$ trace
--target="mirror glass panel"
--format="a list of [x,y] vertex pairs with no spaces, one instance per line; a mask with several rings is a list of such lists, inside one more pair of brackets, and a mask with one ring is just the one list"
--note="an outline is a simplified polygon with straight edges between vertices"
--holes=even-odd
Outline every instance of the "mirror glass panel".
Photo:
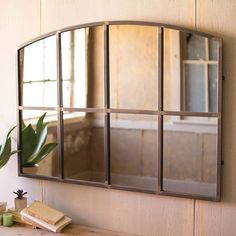
[[61,34],[62,65],[63,94],[63,107],[88,108],[86,107],[95,108],[99,108],[104,107],[104,37],[103,26],[97,26],[95,27],[89,27],[65,32]]
[[[22,131],[21,135],[22,141],[22,149],[21,153],[22,161],[23,173],[40,175],[57,177],[59,172],[59,154],[59,150],[57,128],[57,112],[53,111],[46,111],[48,112],[37,110],[23,110],[22,113],[22,120],[23,118],[22,127]],[[41,117],[45,114],[44,118]]]
[[147,115],[125,114],[120,114],[111,114],[110,128],[111,144],[111,181],[112,185],[117,185],[146,190],[157,191],[157,168],[158,170],[157,135],[158,120],[157,116]]
[[180,193],[184,193],[200,195],[211,197],[216,197],[217,179],[217,141],[218,137],[217,128],[217,118],[212,118],[200,117],[203,119],[208,119],[205,124],[194,126],[194,121],[199,123],[199,117],[191,117],[192,123],[184,124],[181,119],[186,120],[190,120],[186,117],[172,116],[164,116],[163,159],[163,187],[164,191],[170,191]]
[[158,105],[158,37],[159,27],[129,25],[110,25],[110,39],[109,43],[110,49],[110,104],[111,108],[129,109],[148,110],[157,110]]
[[64,169],[65,177],[69,179],[85,180],[89,181],[98,182],[104,182],[104,118],[104,114],[98,113],[74,112],[65,112],[63,116],[64,124]]
[[56,107],[57,103],[57,79],[56,56],[56,36],[51,36],[33,43],[25,47],[20,50],[20,74],[21,88],[21,92],[23,96],[22,103],[23,106],[46,107]]
[[164,109],[167,111],[178,111],[201,112],[218,112],[217,103],[217,93],[218,83],[217,79],[218,75],[218,64],[219,42],[217,39],[204,37],[197,34],[183,32],[181,31],[169,29],[164,29]]

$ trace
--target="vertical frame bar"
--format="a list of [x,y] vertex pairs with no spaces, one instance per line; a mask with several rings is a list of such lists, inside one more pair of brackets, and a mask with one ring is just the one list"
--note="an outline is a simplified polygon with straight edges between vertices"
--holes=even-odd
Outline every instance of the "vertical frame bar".
[[[23,88],[23,59],[20,51],[25,49],[22,48],[17,50],[17,63],[16,61],[17,68],[17,92],[17,98],[18,100],[16,104],[17,104],[17,125],[18,123],[17,130],[17,150],[21,150],[22,148],[22,135],[21,131],[22,123],[22,111],[20,110],[20,106],[22,106]],[[18,152],[17,157],[18,155],[18,175],[22,174],[23,173],[22,156],[22,152]],[[22,64],[22,69],[21,67]]]
[[221,115],[218,119],[218,131],[217,150],[217,189],[216,198],[219,202],[220,201],[221,195],[221,177],[222,157],[222,95],[223,91],[222,84],[223,77],[222,70],[222,40],[219,40],[218,61],[218,89],[217,98],[218,103],[217,105],[218,109],[217,113]]
[[24,52],[23,54],[23,58],[20,51],[25,49],[24,48],[17,50],[17,83],[18,81],[17,88],[17,97],[18,99],[17,103],[18,107],[23,105],[23,101],[22,103],[23,97],[23,71],[21,70],[21,66],[22,64],[22,68],[23,70],[23,66]]
[[56,42],[57,62],[57,109],[58,123],[57,128],[59,147],[59,167],[58,165],[59,171],[59,177],[60,179],[64,179],[64,138],[63,119],[63,111],[61,111],[61,109],[63,106],[63,98],[62,79],[62,61],[61,42],[61,33],[57,32],[56,35]]
[[[158,111],[163,111],[163,63],[164,63],[163,42],[164,28],[160,26],[158,34]],[[162,191],[163,189],[163,115],[159,115],[158,118],[158,192]]]
[[[22,134],[21,130],[22,124],[22,110],[18,110],[20,109],[18,107],[17,118],[18,122],[17,131],[17,150],[22,150]],[[22,152],[20,152],[22,151],[18,152],[18,175],[22,174],[23,173],[22,156]]]
[[[204,79],[205,85],[205,112],[210,112],[210,95],[209,78],[209,65],[208,63],[204,63],[205,71],[205,81]],[[205,38],[205,52],[206,60],[208,61],[210,60],[209,53],[209,38]]]
[[[17,100],[18,98],[17,105],[17,125],[18,123],[17,130],[17,150],[21,150],[22,144],[21,130],[22,124],[22,112],[19,108],[22,104],[22,86],[23,86],[21,81],[22,81],[21,64],[21,59],[20,50],[22,50],[23,49],[18,49],[17,52]],[[23,173],[22,162],[22,152],[18,152],[18,175],[22,174]]]
[[104,139],[105,137],[104,144],[104,161],[105,179],[105,183],[108,185],[112,184],[111,183],[111,173],[110,146],[110,113],[106,110],[110,108],[110,73],[109,48],[109,25],[105,22],[104,29],[104,100],[106,112],[105,116],[105,120]]
[[104,29],[104,93],[104,98],[105,108],[109,109],[110,107],[110,61],[109,54],[110,56],[109,46],[109,25],[106,23],[105,22]]

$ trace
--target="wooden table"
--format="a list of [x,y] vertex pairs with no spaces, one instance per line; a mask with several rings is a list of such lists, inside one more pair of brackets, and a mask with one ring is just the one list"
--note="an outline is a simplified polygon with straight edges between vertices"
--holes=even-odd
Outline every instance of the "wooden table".
[[6,227],[0,226],[0,235],[3,236],[73,236],[77,235],[82,236],[129,236],[128,234],[124,234],[111,231],[103,230],[95,228],[71,224],[71,225],[67,226],[61,233],[54,234],[56,233],[46,231],[44,230],[27,228],[20,225],[15,225],[11,227]]

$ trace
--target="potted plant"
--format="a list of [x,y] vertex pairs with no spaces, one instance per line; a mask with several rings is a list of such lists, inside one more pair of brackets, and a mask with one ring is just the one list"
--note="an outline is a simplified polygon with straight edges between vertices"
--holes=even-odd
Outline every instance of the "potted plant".
[[11,132],[16,128],[14,126],[8,133],[4,143],[3,145],[0,145],[0,168],[1,168],[5,165],[6,165],[11,156],[18,152],[19,151],[12,151],[11,146],[11,135],[10,137]]
[[23,147],[21,151],[22,153],[22,162],[23,168],[27,168],[26,172],[28,173],[32,173],[33,169],[38,167],[38,163],[42,161],[57,145],[57,143],[46,143],[48,132],[48,123],[45,123],[44,120],[46,113],[44,113],[37,121],[35,129],[33,127],[31,123],[26,126],[23,121],[22,124],[22,139]]
[[27,194],[27,192],[25,192],[21,189],[17,190],[16,192],[12,192],[18,196],[15,199],[15,210],[19,212],[25,208],[27,207],[27,198],[23,196]]

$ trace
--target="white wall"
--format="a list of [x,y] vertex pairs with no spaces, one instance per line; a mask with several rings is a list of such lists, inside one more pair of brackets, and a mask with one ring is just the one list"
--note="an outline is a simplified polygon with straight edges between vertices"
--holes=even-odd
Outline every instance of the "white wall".
[[223,61],[225,80],[224,87],[223,151],[223,155],[225,162],[223,169],[223,202],[217,203],[170,197],[164,197],[123,191],[113,190],[27,179],[17,177],[17,162],[15,156],[0,172],[0,200],[8,200],[10,206],[14,203],[12,191],[21,187],[28,191],[30,200],[36,199],[43,199],[48,203],[66,212],[75,222],[128,233],[151,236],[152,235],[175,235],[188,236],[193,235],[234,236],[236,229],[236,144],[236,71],[235,67],[236,57],[236,1],[229,0],[120,0],[12,0],[0,0],[0,98],[0,142],[9,128],[16,124],[16,71],[15,54],[18,45],[41,34],[66,26],[88,22],[111,20],[139,20],[163,22],[200,30],[216,34],[224,39],[224,57]]

